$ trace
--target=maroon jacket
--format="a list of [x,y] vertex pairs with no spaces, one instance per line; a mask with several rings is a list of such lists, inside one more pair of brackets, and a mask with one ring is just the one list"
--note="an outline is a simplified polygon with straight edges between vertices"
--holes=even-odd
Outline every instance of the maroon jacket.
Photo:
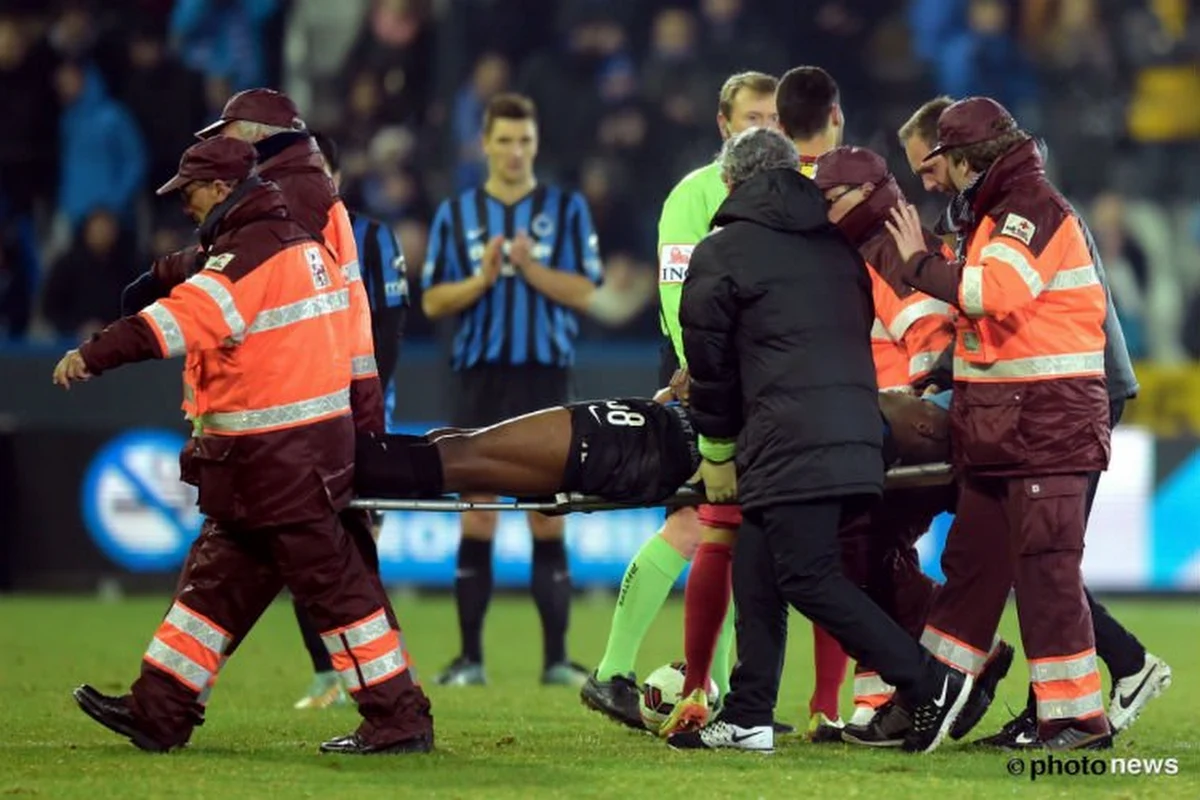
[[[259,155],[259,173],[264,179],[277,183],[282,191],[292,218],[307,230],[319,241],[325,242],[325,232],[330,225],[334,206],[339,202],[333,182],[325,172],[323,159],[315,141],[307,132],[285,132],[270,137],[256,144]],[[385,429],[385,402],[381,383],[377,375],[355,379],[351,385],[351,401],[356,427],[359,431],[383,433]]]
[[[354,425],[349,415],[280,431],[238,436],[200,436],[193,439],[180,458],[184,480],[200,487],[199,508],[209,518],[251,527],[278,525],[322,517],[345,507],[351,498],[354,454]],[[274,185],[253,178],[240,185],[229,198],[213,210],[200,230],[201,245],[208,256],[232,255],[221,271],[234,284],[280,252],[301,242],[312,242],[312,236],[291,219],[281,191]],[[140,314],[120,319],[82,345],[79,351],[90,373],[97,375],[124,364],[163,357],[156,335]]]
[[[1098,376],[1006,382],[971,382],[955,380],[951,409],[952,459],[956,467],[978,474],[1011,476],[1080,473],[1106,469],[1110,452],[1109,405],[1105,379]],[[1037,255],[1072,213],[1064,197],[1047,181],[1041,156],[1034,140],[1026,140],[1002,155],[974,185],[963,192],[973,209],[973,220],[1001,219],[1013,210],[1037,226],[1029,247]],[[930,254],[917,254],[904,265],[904,281],[957,307],[963,263],[946,260],[937,250],[930,250]]]

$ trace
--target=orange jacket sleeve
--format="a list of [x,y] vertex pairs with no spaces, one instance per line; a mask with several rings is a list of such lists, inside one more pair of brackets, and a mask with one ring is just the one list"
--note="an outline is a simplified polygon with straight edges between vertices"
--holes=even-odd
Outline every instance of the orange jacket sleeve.
[[369,301],[361,275],[356,243],[349,215],[343,203],[339,200],[331,206],[324,238],[338,259],[349,289],[351,324],[351,350],[352,362],[351,407],[356,428],[360,431],[382,433],[385,428],[385,402],[376,362]]
[[190,352],[234,346],[240,342],[263,302],[264,281],[258,280],[241,280],[236,285],[215,269],[205,269],[171,289],[169,296],[152,303],[136,315],[119,320],[91,338],[79,349],[91,373],[97,374],[124,364],[156,358],[171,358]]

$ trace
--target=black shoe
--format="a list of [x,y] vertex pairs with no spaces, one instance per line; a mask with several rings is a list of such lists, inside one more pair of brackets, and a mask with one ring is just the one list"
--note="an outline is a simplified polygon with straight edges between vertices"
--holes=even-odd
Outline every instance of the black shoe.
[[1088,733],[1072,727],[1067,727],[1043,743],[1045,749],[1054,751],[1075,750],[1091,750],[1110,749],[1113,745],[1113,736],[1111,732],[1102,734]]
[[986,663],[976,680],[962,711],[950,731],[951,739],[958,740],[967,735],[983,718],[993,701],[998,684],[1007,674],[1014,658],[1014,648],[1005,642],[1001,642],[994,657]]
[[789,735],[795,733],[796,729],[795,726],[789,724],[775,719],[772,723],[773,730],[776,735]]
[[369,744],[361,739],[356,732],[321,743],[319,749],[320,753],[358,755],[376,755],[418,753],[427,753],[433,750],[433,733],[428,733],[384,745]]
[[1043,747],[1038,735],[1038,729],[1035,711],[1032,706],[1027,706],[1023,711],[1003,726],[996,734],[976,740],[972,745],[976,746],[997,748],[1007,750],[1037,749]]
[[114,732],[130,739],[133,744],[140,749],[151,752],[166,752],[173,748],[169,745],[165,745],[141,730],[124,697],[114,697],[105,695],[89,685],[82,685],[74,690],[72,694],[79,707],[90,717]]
[[938,661],[934,661],[937,678],[936,688],[933,694],[925,697],[909,710],[912,725],[905,737],[903,748],[909,752],[931,752],[939,745],[956,720],[970,693],[973,682],[972,677],[949,667]]
[[587,707],[619,723],[638,730],[645,730],[640,711],[640,693],[633,672],[626,675],[617,675],[605,681],[598,680],[597,673],[592,672],[580,689],[581,702]]
[[898,747],[904,744],[905,737],[911,726],[911,719],[907,711],[897,703],[889,701],[881,706],[866,725],[846,724],[841,733],[841,740],[851,744],[872,747]]

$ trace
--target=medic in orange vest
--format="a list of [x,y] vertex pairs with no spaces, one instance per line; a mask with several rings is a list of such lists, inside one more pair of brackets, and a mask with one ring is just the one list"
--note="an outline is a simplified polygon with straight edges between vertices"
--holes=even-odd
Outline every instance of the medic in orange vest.
[[939,248],[929,248],[915,209],[905,204],[893,210],[889,228],[904,261],[905,282],[958,308],[951,421],[953,461],[960,479],[957,534],[952,529],[943,558],[947,579],[930,613],[922,642],[944,661],[976,675],[983,666],[1010,587],[1014,583],[1024,646],[1031,670],[1041,743],[1052,749],[1107,746],[1112,740],[1103,707],[1090,613],[1084,598],[1081,572],[1088,473],[1108,466],[1110,427],[1104,367],[1106,294],[1098,279],[1079,220],[1048,178],[1036,143],[997,101],[975,96],[952,104],[938,119],[938,144],[928,156],[946,155],[951,180],[970,207],[973,219],[963,262],[949,261]]
[[55,369],[53,381],[65,387],[131,362],[187,355],[192,372],[194,443],[183,459],[197,487],[205,523],[185,562],[177,596],[143,656],[140,676],[127,695],[113,698],[85,685],[75,690],[75,700],[89,716],[147,750],[166,751],[188,742],[225,660],[284,586],[303,603],[366,720],[357,731],[321,745],[329,753],[426,752],[433,746],[428,701],[415,681],[386,592],[338,519],[352,495],[356,429],[351,414],[351,297],[341,269],[325,247],[291,219],[279,188],[254,174],[255,148],[234,138],[216,137],[188,148],[176,176],[158,190],[159,194],[180,190],[188,210],[199,223],[204,268],[134,316],[122,318],[64,356]]

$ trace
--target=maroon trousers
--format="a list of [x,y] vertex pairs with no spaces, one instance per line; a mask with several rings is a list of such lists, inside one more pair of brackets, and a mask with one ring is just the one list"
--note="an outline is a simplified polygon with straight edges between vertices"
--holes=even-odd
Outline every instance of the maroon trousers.
[[1096,664],[1092,620],[1083,588],[1081,569],[1085,526],[1086,475],[983,477],[966,474],[961,478],[958,511],[946,542],[942,565],[947,580],[936,596],[921,640],[941,660],[961,670],[977,675],[986,661],[1010,588],[1015,590],[1022,640],[1030,666],[1042,738],[1049,738],[1067,726],[1100,733],[1107,731]]
[[132,686],[131,707],[145,730],[166,746],[186,743],[195,725],[202,723],[204,706],[220,668],[284,586],[300,601],[317,627],[364,720],[357,732],[368,743],[384,745],[433,731],[429,701],[413,677],[409,657],[377,570],[367,566],[361,547],[353,541],[334,514],[317,520],[252,530],[207,519],[185,562],[174,601],[143,657],[141,675]]
[[[847,577],[866,592],[868,596],[914,638],[919,638],[939,585],[922,572],[915,543],[926,531],[935,516],[953,506],[954,487],[929,487],[887,494],[880,505],[845,525],[840,532],[843,566]],[[878,707],[892,696],[893,688],[882,680],[871,665],[860,662],[855,665],[854,692],[856,705]]]

